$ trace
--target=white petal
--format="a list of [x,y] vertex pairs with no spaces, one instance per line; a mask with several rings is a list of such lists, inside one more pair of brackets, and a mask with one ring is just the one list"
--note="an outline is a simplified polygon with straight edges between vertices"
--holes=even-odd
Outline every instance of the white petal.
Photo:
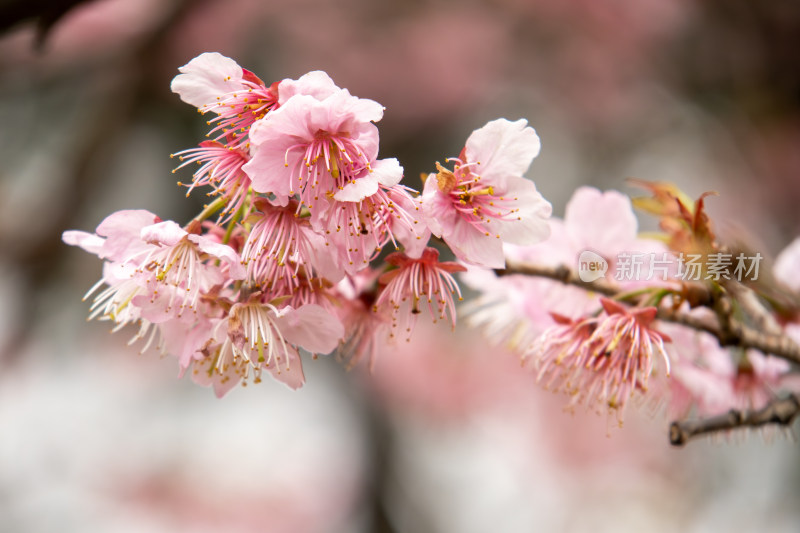
[[357,202],[376,193],[378,189],[378,177],[371,173],[366,173],[352,182],[345,185],[343,189],[335,193],[334,200],[345,202]]
[[97,255],[99,254],[105,242],[104,238],[100,237],[95,234],[76,230],[69,230],[62,233],[62,239],[64,243],[73,246],[77,246],[90,253]]
[[488,123],[471,134],[466,143],[466,157],[469,162],[480,164],[472,168],[473,172],[481,176],[486,184],[494,184],[502,186],[505,179],[510,176],[522,176],[528,169],[533,159],[538,155],[541,146],[539,138],[533,128],[527,127],[527,121],[523,119],[513,122],[503,119],[498,119]]
[[775,260],[773,271],[776,278],[782,283],[795,291],[800,291],[800,237],[797,237],[791,244],[781,251]]
[[174,246],[183,238],[189,234],[176,223],[169,220],[143,227],[140,232],[140,237],[142,241],[153,244],[162,244],[168,246]]
[[179,95],[182,101],[201,109],[205,106],[215,104],[218,98],[228,93],[243,89],[244,85],[242,84],[243,70],[235,61],[218,53],[214,52],[201,54],[179,69],[181,73],[172,80],[171,90]]

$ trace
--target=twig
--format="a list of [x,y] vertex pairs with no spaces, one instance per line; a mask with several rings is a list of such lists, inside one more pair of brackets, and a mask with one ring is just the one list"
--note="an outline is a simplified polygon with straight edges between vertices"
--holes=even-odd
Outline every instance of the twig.
[[670,443],[675,446],[681,446],[687,443],[690,439],[703,435],[716,432],[748,427],[753,428],[774,424],[789,426],[800,413],[800,397],[794,394],[787,397],[774,400],[762,409],[745,411],[731,410],[725,414],[703,420],[681,421],[676,421],[671,424],[669,432]]
[[599,279],[591,282],[585,282],[577,276],[568,268],[564,266],[554,267],[549,267],[525,263],[519,263],[512,261],[507,261],[507,268],[494,271],[500,276],[518,274],[548,278],[563,283],[563,284],[576,286],[588,291],[595,292],[608,296],[613,297],[622,293],[621,289],[615,285],[603,279]]
[[[701,318],[683,311],[678,311],[668,308],[660,307],[657,314],[660,320],[676,323],[714,335],[722,346],[735,346],[756,349],[764,353],[771,354],[795,363],[800,364],[800,346],[787,336],[758,331],[725,313],[725,323],[721,324],[719,320]],[[625,292],[613,283],[601,279],[591,282],[584,282],[567,267],[549,267],[508,261],[505,269],[495,271],[500,275],[521,274],[546,278],[611,297],[621,296]],[[730,302],[722,302],[722,306],[729,306]]]

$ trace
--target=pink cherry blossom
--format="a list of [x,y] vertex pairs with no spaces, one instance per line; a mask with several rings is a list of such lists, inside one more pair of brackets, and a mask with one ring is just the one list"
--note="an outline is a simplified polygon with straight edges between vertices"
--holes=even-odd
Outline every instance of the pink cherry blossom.
[[374,260],[385,246],[391,243],[397,248],[399,242],[403,245],[405,254],[418,258],[430,238],[430,233],[419,215],[418,203],[411,195],[411,190],[399,184],[388,188],[382,185],[375,193],[355,202],[333,200],[326,215],[320,222],[326,238],[341,268],[352,274],[365,267]]
[[[321,100],[306,94],[298,94],[289,99],[286,103],[253,126],[250,135],[256,148],[252,159],[243,167],[251,179],[253,187],[257,192],[274,194],[284,205],[292,195],[299,194],[302,203],[310,209],[324,210],[330,197],[368,175],[378,153],[378,131],[373,123],[382,117],[383,108],[374,101],[359,99],[342,89]],[[396,183],[394,174],[387,174],[387,187]]]
[[459,259],[469,263],[492,268],[502,268],[505,264],[502,242],[528,245],[543,241],[549,234],[547,219],[551,213],[551,206],[538,192],[533,182],[522,177],[539,151],[540,143],[535,131],[523,120],[512,122],[502,118],[488,123],[470,136],[460,157],[447,160],[456,163],[452,172],[437,163],[438,173],[428,175],[422,195],[423,210],[428,224],[433,234],[443,238]]
[[346,362],[348,370],[365,360],[371,372],[374,367],[379,352],[386,348],[391,330],[392,313],[384,307],[376,307],[375,304],[379,271],[366,268],[353,275],[346,276],[335,286],[335,292],[339,297],[340,304],[337,309],[337,314],[344,326],[345,336],[337,352],[338,358]]
[[[161,299],[160,305],[167,314],[177,310],[178,317],[186,309],[195,311],[201,295],[229,279],[242,279],[246,273],[238,255],[233,249],[210,238],[188,232],[172,221],[166,221],[141,228],[141,239],[150,246],[125,260],[137,265],[136,275],[147,285],[151,303]],[[218,267],[205,260],[209,257],[222,261],[223,267]],[[140,298],[139,305],[145,304]],[[159,295],[159,291],[168,293]]]
[[632,395],[647,392],[649,380],[654,371],[654,358],[659,356],[664,363],[666,374],[670,373],[670,362],[663,344],[670,338],[651,327],[657,311],[654,307],[630,310],[611,300],[600,299],[606,316],[586,318],[574,321],[565,317],[556,317],[559,323],[545,331],[534,343],[524,359],[532,361],[536,368],[538,381],[542,381],[546,387],[566,393],[571,396],[570,405],[584,403],[602,410],[616,411],[620,424],[626,407]]
[[209,135],[218,141],[222,139],[230,146],[235,147],[248,148],[247,135],[249,127],[278,105],[277,83],[268,87],[252,73],[241,67],[233,60],[218,53],[205,53],[198,56],[179,69],[181,73],[173,79],[171,88],[184,101],[198,108],[201,113],[214,112],[217,116],[207,123],[214,126]]
[[280,310],[268,303],[257,301],[234,304],[227,317],[219,321],[214,328],[212,337],[202,350],[203,358],[194,357],[193,379],[201,384],[213,386],[217,395],[221,397],[240,381],[249,378],[252,373],[254,382],[259,382],[264,368],[276,379],[295,389],[301,387],[305,380],[297,346],[301,347],[313,353],[328,353],[336,347],[343,335],[342,325],[336,318],[319,306],[307,305],[297,309],[286,307]]
[[[103,276],[84,296],[84,300],[88,298],[104,284],[108,286],[97,294],[90,308],[90,319],[110,320],[116,323],[115,331],[128,324],[141,320],[141,309],[132,303],[135,297],[145,293],[144,284],[136,278],[136,266],[129,261],[131,257],[148,249],[148,245],[140,239],[141,229],[160,221],[157,216],[147,210],[124,210],[113,213],[104,219],[98,226],[95,234],[79,231],[65,231],[62,238],[66,244],[78,246],[106,261],[103,266]],[[136,337],[141,337],[149,328],[149,322]]]
[[[178,157],[181,163],[173,172],[188,165],[195,163],[199,165],[193,176],[192,183],[188,186],[187,197],[197,186],[209,186],[213,189],[208,195],[218,195],[226,199],[225,207],[221,211],[221,222],[228,220],[241,208],[247,206],[246,200],[250,187],[250,179],[242,168],[249,159],[249,154],[243,150],[227,147],[215,141],[202,141],[198,148],[187,149],[172,155]],[[241,215],[246,216],[248,212]]]
[[[155,264],[146,260],[153,251],[153,244],[142,238],[142,233],[153,226],[164,225],[156,215],[144,210],[129,210],[114,213],[102,221],[94,234],[72,231],[64,232],[64,242],[77,245],[107,260],[103,266],[103,276],[87,293],[84,299],[96,294],[89,311],[89,319],[109,320],[115,324],[113,331],[117,331],[129,324],[139,323],[139,329],[128,344],[143,340],[142,353],[153,345],[160,354],[166,355],[170,349],[165,335],[178,329],[183,336],[188,330],[188,324],[175,319],[175,313],[165,312],[176,301],[186,297],[188,291],[172,286],[163,287],[160,292],[155,291],[143,272],[155,269]],[[107,286],[100,291],[101,285]]]
[[265,201],[256,202],[260,211],[250,219],[252,227],[241,252],[242,262],[246,265],[248,281],[256,287],[270,290],[280,285],[285,290],[284,294],[290,294],[297,289],[301,279],[311,280],[317,272],[334,282],[338,281],[342,275],[333,263],[333,259],[325,246],[325,239],[312,229],[308,217],[298,217],[296,204],[293,200],[287,207],[275,206]]
[[[90,318],[100,317],[114,320],[119,326],[142,319],[152,322],[160,323],[174,316],[180,317],[187,308],[196,313],[200,298],[214,287],[245,276],[245,271],[238,254],[230,247],[219,242],[216,238],[190,233],[172,221],[162,221],[156,216],[144,210],[119,211],[109,216],[98,226],[96,235],[79,232],[65,232],[64,239],[66,243],[79,245],[107,260],[101,280],[87,293],[87,297],[105,283],[109,286],[96,297],[90,311]],[[216,266],[215,261],[221,261],[221,266]]]
[[393,318],[393,333],[389,336],[396,337],[395,331],[403,328],[409,336],[418,316],[426,308],[435,322],[440,319],[444,320],[449,313],[451,325],[455,328],[456,318],[454,296],[461,300],[460,288],[451,273],[464,271],[465,267],[457,263],[447,262],[439,262],[439,252],[434,248],[426,248],[419,259],[413,259],[400,252],[394,252],[386,258],[386,263],[398,267],[381,276],[380,283],[386,285],[375,302],[375,308],[380,311],[385,305],[391,310]]

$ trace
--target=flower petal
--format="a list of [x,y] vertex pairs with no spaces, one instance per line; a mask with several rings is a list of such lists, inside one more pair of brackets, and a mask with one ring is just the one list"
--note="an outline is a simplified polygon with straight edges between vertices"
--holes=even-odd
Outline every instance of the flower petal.
[[159,244],[169,246],[174,246],[189,234],[174,221],[169,220],[147,226],[142,228],[140,232],[141,240],[147,243],[154,244]]
[[567,229],[578,249],[589,248],[595,250],[604,257],[613,257],[621,250],[631,250],[634,242],[637,238],[638,223],[629,198],[621,193],[612,190],[604,192],[592,187],[580,187],[575,192],[566,207],[565,222]]
[[297,350],[292,347],[287,346],[286,352],[282,355],[276,355],[274,362],[265,367],[269,371],[273,378],[289,386],[291,389],[296,390],[303,386],[305,379],[301,359]]
[[779,253],[774,262],[773,272],[776,278],[782,283],[794,291],[800,291],[800,260],[800,237],[798,237],[792,243]]
[[320,100],[324,99],[340,89],[333,81],[327,73],[323,71],[317,70],[305,74],[296,80],[290,79],[286,79],[281,82],[278,87],[278,103],[283,106],[293,95],[308,95]]
[[487,226],[505,242],[521,245],[531,245],[544,241],[550,234],[550,227],[547,221],[552,212],[552,205],[543,198],[536,188],[533,182],[524,178],[509,178],[507,182],[508,187],[503,195],[508,198],[516,198],[514,206],[517,212],[511,215],[513,219],[507,220],[499,218],[493,219]]
[[242,82],[243,70],[235,61],[216,52],[200,54],[178,70],[182,72],[172,80],[171,90],[179,95],[182,101],[201,109],[205,106],[214,104],[222,95],[245,88]]
[[539,138],[534,129],[527,126],[527,121],[523,119],[513,122],[503,119],[497,119],[474,131],[467,140],[465,149],[467,161],[480,164],[473,171],[480,175],[486,184],[496,184],[502,186],[505,179],[510,176],[520,177],[527,171],[533,159],[538,155],[541,146]]
[[308,304],[297,309],[285,308],[281,314],[276,317],[275,323],[279,330],[286,340],[303,348],[312,353],[328,353],[337,347],[344,334],[342,323],[322,307],[315,304]]
[[449,233],[444,233],[442,237],[458,258],[468,263],[489,268],[505,268],[505,262],[502,241],[494,235],[487,235],[468,223],[461,223],[453,226]]
[[188,237],[190,241],[195,243],[200,251],[206,253],[223,260],[229,265],[228,276],[235,280],[240,280],[245,278],[246,274],[246,269],[242,264],[240,256],[234,249],[227,245],[217,242],[212,239],[199,235],[190,234]]
[[99,256],[105,242],[104,238],[100,237],[95,234],[76,230],[70,230],[62,232],[62,241],[66,244],[73,246],[77,246],[88,252]]
[[357,178],[352,182],[345,185],[343,189],[334,194],[334,199],[343,202],[357,202],[376,193],[378,189],[378,181],[377,176],[372,173],[367,171]]
[[141,228],[160,222],[160,218],[147,210],[121,210],[107,216],[98,226],[96,230],[97,234],[107,238],[99,258],[117,261],[125,260],[132,253],[138,249],[144,248],[148,245],[141,240]]

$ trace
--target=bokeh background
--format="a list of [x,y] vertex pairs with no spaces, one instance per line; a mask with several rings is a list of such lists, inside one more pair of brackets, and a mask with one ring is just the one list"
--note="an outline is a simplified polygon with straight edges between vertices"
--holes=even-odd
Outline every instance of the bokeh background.
[[757,435],[719,442],[699,441],[682,450],[668,447],[664,412],[630,411],[621,431],[594,414],[562,412],[563,398],[541,391],[513,358],[462,325],[456,332],[424,324],[410,345],[385,350],[373,373],[346,370],[329,357],[307,362],[307,385],[296,393],[272,382],[235,390],[220,402],[209,390],[176,378],[177,364],[125,346],[126,332],[109,335],[106,322],[85,323],[88,305],[80,298],[102,273],[97,259],[59,242],[64,229],[92,230],[110,211],[140,207],[182,222],[193,216],[204,198],[187,198],[175,184],[169,153],[193,146],[204,134],[205,122],[168,89],[177,68],[203,51],[220,51],[270,82],[321,68],[354,94],[382,102],[381,157],[399,157],[411,185],[438,160],[457,154],[469,133],[494,117],[527,118],[542,138],[543,151],[528,173],[559,215],[576,186],[586,184],[632,192],[625,178],[674,181],[693,195],[713,189],[721,195],[708,201],[720,231],[772,256],[800,233],[800,3],[777,0],[573,0],[411,0],[402,2],[290,0],[3,0],[0,4],[0,515],[0,532],[312,532],[747,531],[792,532],[800,529],[800,455],[792,435],[767,440]]

